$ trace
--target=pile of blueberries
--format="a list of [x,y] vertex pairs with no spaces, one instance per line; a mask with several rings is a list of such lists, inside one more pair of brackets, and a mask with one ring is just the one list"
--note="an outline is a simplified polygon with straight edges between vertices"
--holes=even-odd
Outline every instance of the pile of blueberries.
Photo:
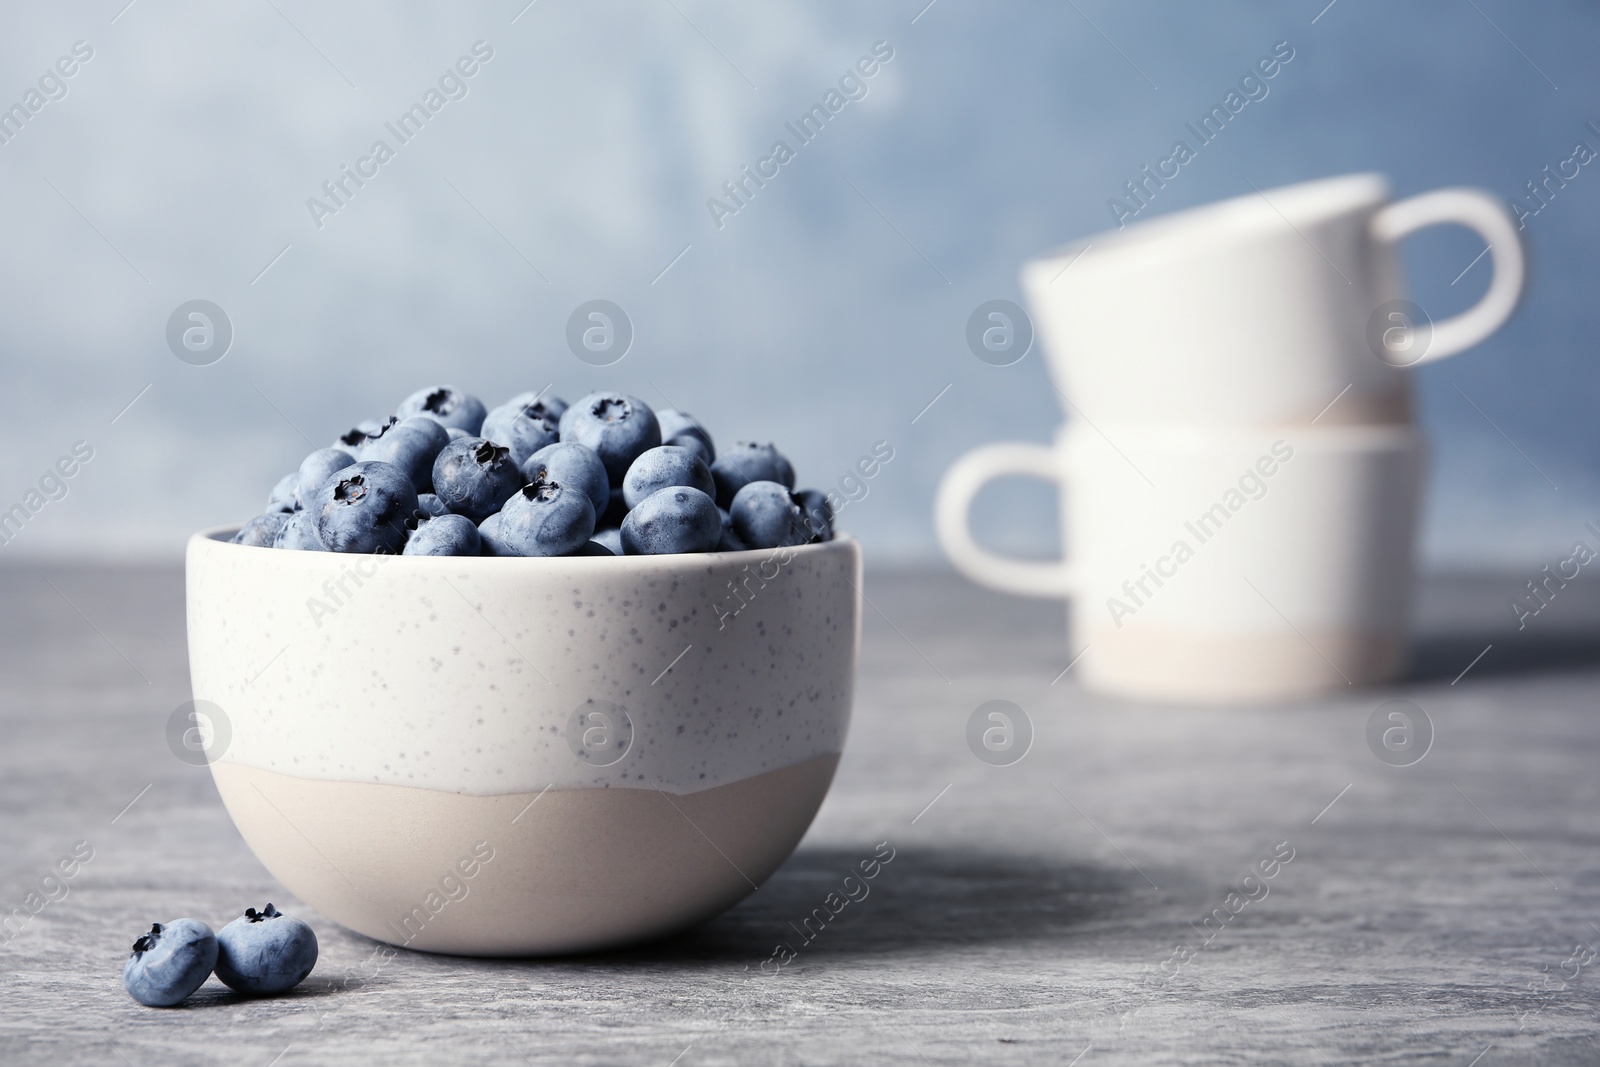
[[270,902],[260,911],[251,907],[216,934],[203,922],[185,917],[166,924],[157,923],[135,941],[123,972],[124,987],[137,1002],[152,1007],[174,1007],[188,998],[213,974],[234,991],[257,996],[280,994],[294,988],[310,974],[318,957],[318,942],[310,926],[298,919],[282,914]]
[[634,397],[612,392],[593,392],[570,406],[555,397],[523,392],[495,409],[447,385],[412,393],[386,423],[364,422],[310,455],[271,491],[266,512],[247,522],[232,540],[250,546],[322,551],[457,556],[637,555],[780,548],[832,539],[832,510],[819,490],[795,491],[792,465],[770,444],[740,443],[719,455],[708,432],[692,417],[672,409],[656,412]]

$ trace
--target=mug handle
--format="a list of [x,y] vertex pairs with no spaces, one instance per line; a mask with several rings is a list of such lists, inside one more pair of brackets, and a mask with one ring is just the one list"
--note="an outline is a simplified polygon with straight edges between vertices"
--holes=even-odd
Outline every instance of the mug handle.
[[971,532],[969,521],[971,505],[979,490],[990,481],[1006,475],[1025,475],[1062,485],[1062,472],[1057,449],[1036,444],[1002,443],[983,446],[961,457],[946,473],[938,490],[935,507],[936,531],[945,553],[956,568],[975,581],[1007,593],[1054,598],[1071,593],[1075,585],[1073,571],[1065,559],[1057,561],[1029,561],[995,555],[978,544]]
[[1496,331],[1512,314],[1522,294],[1526,277],[1525,252],[1513,219],[1501,202],[1485,192],[1464,187],[1437,190],[1388,205],[1373,215],[1372,232],[1377,239],[1392,244],[1416,230],[1442,223],[1457,223],[1477,231],[1491,249],[1494,273],[1489,288],[1480,301],[1467,311],[1432,325],[1430,347],[1416,363],[1423,363],[1449,356],[1476,345]]

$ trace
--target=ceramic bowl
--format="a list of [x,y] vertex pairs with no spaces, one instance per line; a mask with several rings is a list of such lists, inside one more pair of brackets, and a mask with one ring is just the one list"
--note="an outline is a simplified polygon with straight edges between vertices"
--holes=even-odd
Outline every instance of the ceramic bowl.
[[188,641],[195,703],[213,720],[206,756],[228,813],[257,857],[287,888],[327,916],[369,937],[430,952],[502,956],[593,951],[662,936],[714,916],[754,890],[790,855],[812,820],[831,781],[847,731],[859,634],[860,551],[851,539],[780,550],[642,557],[472,558],[355,555],[266,549],[230,544],[228,528],[195,534],[187,548]]

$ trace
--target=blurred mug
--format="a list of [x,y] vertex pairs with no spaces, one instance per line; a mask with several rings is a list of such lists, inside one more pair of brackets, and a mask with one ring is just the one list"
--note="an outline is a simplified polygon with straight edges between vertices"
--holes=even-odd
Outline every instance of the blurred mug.
[[[1471,189],[1443,189],[1390,204],[1388,183],[1378,174],[1359,174],[1279,188],[1143,222],[1072,245],[1023,267],[1022,282],[1057,386],[1089,418],[1108,422],[1306,424],[1326,411],[1330,422],[1402,422],[1410,420],[1410,385],[1402,368],[1455,354],[1487,338],[1509,318],[1524,288],[1525,259],[1514,221],[1498,199]],[[1406,296],[1395,248],[1404,235],[1443,222],[1476,229],[1492,250],[1493,277],[1484,296],[1471,310],[1434,324]]]
[[[1422,435],[1410,426],[1288,426],[1272,428],[1166,428],[1102,425],[1107,434],[1080,421],[1062,429],[1054,446],[1008,443],[980,447],[957,462],[942,480],[935,518],[942,547],[955,566],[976,581],[1010,593],[1071,598],[1070,655],[1085,686],[1123,696],[1197,702],[1264,700],[1299,697],[1393,678],[1403,665],[1412,596],[1413,544],[1424,458]],[[998,557],[978,545],[968,527],[971,502],[985,483],[1009,474],[1055,481],[1062,489],[1062,526],[1069,548],[1059,562]]]

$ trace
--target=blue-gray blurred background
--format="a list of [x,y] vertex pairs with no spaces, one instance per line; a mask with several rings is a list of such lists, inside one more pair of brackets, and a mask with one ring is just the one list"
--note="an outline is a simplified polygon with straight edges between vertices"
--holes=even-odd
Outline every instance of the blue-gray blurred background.
[[[965,449],[996,438],[1046,439],[1062,414],[1036,351],[1008,368],[980,363],[963,340],[968,314],[990,298],[1019,299],[1017,265],[1045,247],[1110,226],[1107,201],[1282,40],[1296,53],[1269,88],[1164,189],[1144,217],[1278,184],[1368,168],[1388,172],[1399,195],[1467,183],[1511,199],[1585,142],[1600,149],[1600,9],[1582,2],[1488,0],[1187,3],[719,0],[515,0],[440,6],[253,0],[237,4],[115,0],[83,5],[7,5],[0,41],[0,108],[21,102],[80,40],[93,51],[0,148],[1,510],[18,501],[80,439],[95,456],[0,552],[177,558],[188,532],[254,514],[278,476],[357,419],[384,415],[417,386],[453,382],[490,402],[549,384],[567,398],[604,386],[693,411],[720,439],[770,438],[792,456],[804,483],[829,488],[881,439],[896,456],[841,518],[879,564],[937,559],[930,511],[940,473]],[[1597,216],[1600,169],[1586,165],[1527,225],[1536,272],[1519,315],[1487,345],[1419,372],[1422,417],[1436,442],[1424,554],[1432,568],[1537,563],[1566,551],[1600,513]],[[1413,295],[1438,317],[1477,299],[1489,273],[1470,234],[1431,231],[1406,246]],[[984,497],[989,541],[1042,554],[1055,542],[1054,502],[1043,488],[997,487]],[[599,297],[623,306],[637,334],[627,357],[603,369],[580,363],[564,340],[572,309]],[[168,315],[192,298],[220,304],[237,334],[225,359],[201,368],[177,360],[165,341]],[[810,145],[784,130],[879,41],[894,55]],[[493,55],[408,145],[386,128],[480,40]],[[798,155],[718,229],[706,202],[782,137]],[[306,202],[382,138],[396,155],[319,228]]]

